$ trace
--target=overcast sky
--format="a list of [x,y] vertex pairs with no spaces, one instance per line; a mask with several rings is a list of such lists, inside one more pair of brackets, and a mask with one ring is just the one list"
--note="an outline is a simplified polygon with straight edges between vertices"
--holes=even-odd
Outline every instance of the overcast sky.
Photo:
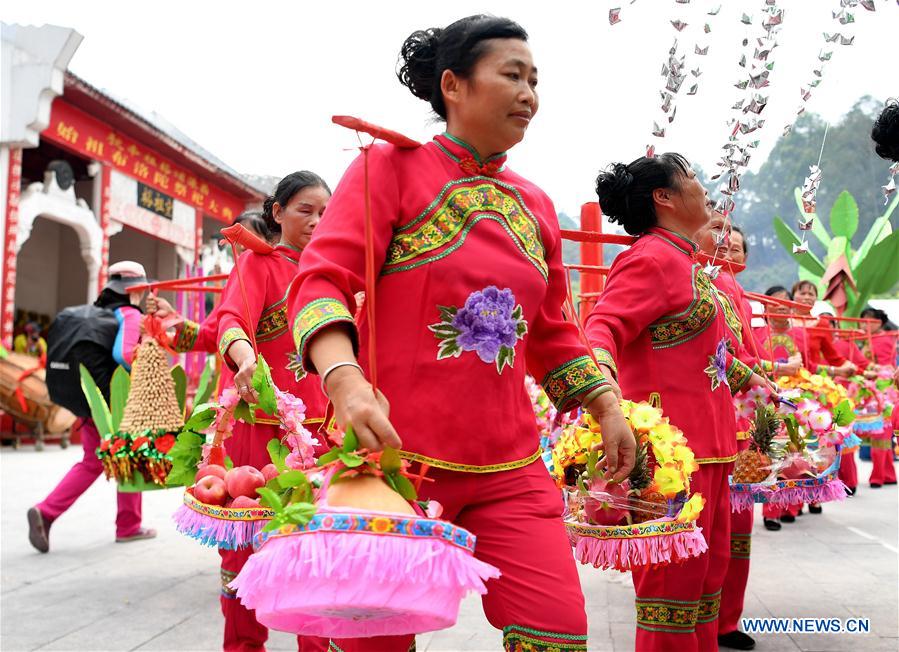
[[[540,71],[540,111],[523,143],[511,153],[510,165],[546,189],[559,209],[574,215],[582,202],[595,199],[592,188],[597,169],[615,160],[630,160],[643,153],[659,110],[660,71],[676,33],[669,22],[677,17],[689,24],[680,35],[681,51],[689,51],[688,68],[702,67],[697,96],[685,96],[693,76],[689,76],[680,93],[676,118],[658,148],[678,150],[711,171],[729,132],[730,107],[741,94],[733,85],[740,77],[741,39],[759,34],[758,15],[750,28],[739,22],[742,12],[757,14],[765,1],[694,0],[685,6],[672,0],[517,2],[359,2],[351,0],[316,2],[157,0],[152,3],[13,0],[4,4],[3,22],[73,26],[85,39],[71,62],[71,70],[93,84],[161,115],[237,170],[280,177],[295,169],[312,168],[334,185],[354,154],[352,134],[329,123],[331,114],[353,114],[424,140],[441,131],[426,103],[413,97],[395,78],[396,57],[403,39],[415,29],[444,25],[464,15],[487,12],[516,19],[529,31],[536,64]],[[883,99],[899,93],[893,61],[899,14],[894,0],[875,0],[877,12],[855,9],[856,22],[842,29],[830,16],[840,0],[779,0],[778,5],[786,11],[772,74],[761,147],[752,167],[759,165],[798,107],[801,86],[811,80],[825,32],[855,33],[855,45],[837,47],[807,108],[835,122],[864,93]],[[621,23],[609,26],[608,8],[621,6]],[[692,55],[694,42],[710,48],[706,57]],[[717,16],[707,16],[708,9],[724,4]]]

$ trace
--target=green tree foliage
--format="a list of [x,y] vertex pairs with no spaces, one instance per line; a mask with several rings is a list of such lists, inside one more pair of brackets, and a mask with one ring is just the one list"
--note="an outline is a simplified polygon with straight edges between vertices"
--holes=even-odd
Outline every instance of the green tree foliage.
[[[773,218],[780,215],[792,229],[796,229],[797,211],[794,194],[795,188],[802,185],[810,165],[817,162],[826,126],[825,122],[817,114],[806,114],[799,119],[791,133],[780,139],[758,172],[744,175],[742,189],[736,198],[737,207],[733,217],[735,223],[746,229],[750,245],[748,267],[740,279],[749,290],[762,291],[774,284],[789,286],[798,278],[798,264],[778,241],[773,225]],[[870,136],[871,126],[883,103],[868,96],[860,98],[840,122],[828,127],[821,165],[823,174],[817,197],[818,218],[830,215],[832,207],[843,191],[848,191],[858,205],[858,224],[851,241],[852,249],[858,249],[877,218],[883,215],[885,209],[881,187],[888,179],[888,163],[876,156]],[[809,237],[811,252],[821,260],[825,259],[827,252],[817,238]]]

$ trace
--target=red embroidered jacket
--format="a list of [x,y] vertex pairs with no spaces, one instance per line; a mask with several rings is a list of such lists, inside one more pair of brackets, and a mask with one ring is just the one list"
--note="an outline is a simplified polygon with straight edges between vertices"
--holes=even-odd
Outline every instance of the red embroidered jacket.
[[[615,370],[624,397],[638,401],[648,400],[654,393],[659,395],[665,415],[685,433],[698,461],[707,463],[732,461],[736,453],[736,426],[731,394],[742,388],[752,374],[751,369],[733,355],[735,336],[728,324],[721,303],[721,296],[694,257],[696,244],[666,229],[653,228],[615,259],[604,290],[586,324],[587,333],[599,361]],[[722,352],[718,365],[727,382],[719,381],[714,363],[721,341],[729,345],[729,350]]]
[[[322,423],[327,402],[316,379],[306,377],[297,361],[287,320],[286,300],[287,290],[297,271],[299,251],[282,244],[275,247],[271,253],[263,254],[247,250],[240,257],[228,280],[219,307],[203,324],[217,317],[213,323],[217,331],[218,350],[229,370],[228,376],[232,378],[236,369],[226,353],[229,347],[238,340],[252,341],[247,333],[253,332],[258,350],[270,366],[273,381],[280,390],[289,391],[303,400],[306,406],[307,423]],[[237,279],[238,267],[246,294],[246,308],[240,284]],[[272,423],[268,417],[258,417],[257,421]],[[227,387],[224,371],[221,387]]]
[[775,362],[786,362],[789,357],[797,353],[802,354],[803,366],[808,368],[809,352],[805,328],[792,326],[784,330],[775,330],[767,323],[763,326],[754,328],[753,333],[760,353],[765,359]]
[[[409,148],[378,144],[368,151],[376,269],[380,271],[376,291],[378,385],[391,402],[391,420],[403,440],[404,457],[447,469],[486,472],[521,466],[537,459],[538,439],[532,408],[524,384],[526,371],[538,378],[557,407],[572,408],[583,393],[608,385],[578,337],[575,325],[563,321],[561,307],[566,292],[558,221],[552,202],[540,189],[506,167],[504,153],[482,162],[466,144],[444,134],[421,146]],[[297,351],[309,371],[308,344],[318,331],[336,323],[344,324],[358,343],[360,363],[368,364],[368,319],[363,314],[357,331],[353,322],[354,294],[364,289],[364,161],[361,155],[345,173],[302,259],[301,269],[287,300]]]

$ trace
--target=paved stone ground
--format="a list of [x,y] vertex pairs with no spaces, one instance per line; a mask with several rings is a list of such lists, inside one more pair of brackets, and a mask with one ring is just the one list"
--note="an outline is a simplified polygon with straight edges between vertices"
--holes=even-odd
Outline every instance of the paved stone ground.
[[[100,479],[53,527],[50,554],[39,554],[28,545],[25,509],[43,498],[80,454],[80,446],[63,451],[53,445],[43,452],[3,449],[0,453],[0,489],[2,493],[0,572],[0,649],[7,651],[34,650],[219,650],[221,618],[218,608],[218,555],[175,532],[169,518],[181,499],[178,490],[149,492],[144,499],[144,521],[160,530],[158,539],[122,545],[114,543],[115,500],[113,486]],[[763,529],[759,518],[752,545],[753,558],[745,617],[869,617],[872,632],[864,635],[786,634],[757,635],[757,651],[899,650],[897,487],[872,490],[863,484],[858,495],[841,504],[826,505],[823,515],[805,515],[776,534]],[[632,650],[634,646],[633,590],[627,575],[581,567],[581,576],[590,616],[590,650]],[[456,627],[418,638],[419,651],[483,651],[500,649],[500,637],[485,620],[477,598],[465,601]],[[275,632],[268,643],[271,650],[297,649],[293,637]],[[871,467],[862,462],[859,477],[867,478]]]

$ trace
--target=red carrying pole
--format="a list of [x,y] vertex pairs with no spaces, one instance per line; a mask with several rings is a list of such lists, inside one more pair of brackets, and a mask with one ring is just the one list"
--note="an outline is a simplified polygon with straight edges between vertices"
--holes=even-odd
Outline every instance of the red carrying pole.
[[[580,317],[582,324],[591,312],[596,302],[596,298],[603,288],[604,280],[603,275],[591,270],[583,269],[580,276],[580,291],[581,295],[580,308]],[[587,232],[601,233],[602,227],[601,211],[598,202],[589,202],[582,205],[580,218],[582,231]],[[603,265],[603,243],[582,241],[580,246],[581,254],[581,266],[599,267]]]

